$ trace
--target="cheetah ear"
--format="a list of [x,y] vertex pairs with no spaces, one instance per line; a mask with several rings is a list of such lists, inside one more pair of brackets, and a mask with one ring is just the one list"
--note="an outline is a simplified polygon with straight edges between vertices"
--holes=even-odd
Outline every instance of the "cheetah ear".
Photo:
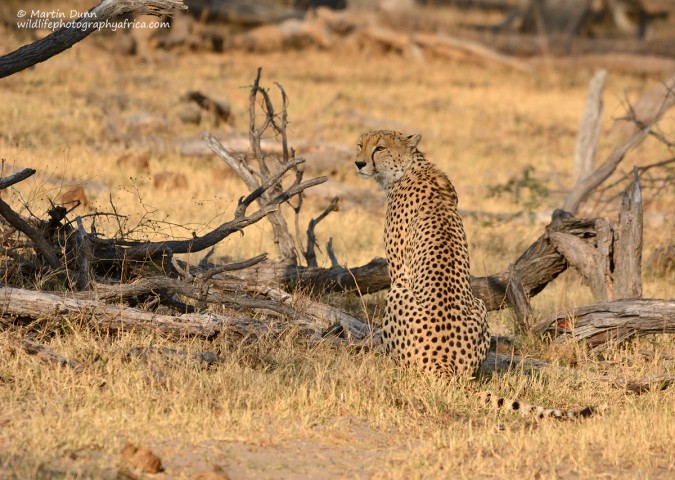
[[415,149],[420,142],[422,137],[421,134],[417,133],[419,134],[415,134],[407,136],[408,144],[408,145],[411,149]]

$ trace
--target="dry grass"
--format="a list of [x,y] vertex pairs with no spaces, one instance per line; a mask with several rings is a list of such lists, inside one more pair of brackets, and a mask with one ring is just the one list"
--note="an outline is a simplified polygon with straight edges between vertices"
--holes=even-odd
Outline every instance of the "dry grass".
[[[109,337],[71,319],[56,319],[58,335],[40,339],[54,350],[85,365],[82,374],[43,363],[22,351],[19,330],[0,331],[0,478],[97,478],[113,475],[119,451],[127,440],[147,445],[159,453],[168,469],[157,478],[185,478],[218,464],[233,478],[379,477],[384,478],[669,478],[675,468],[675,389],[635,396],[582,373],[607,371],[609,379],[675,371],[673,339],[647,339],[596,359],[577,346],[549,347],[532,338],[518,338],[518,352],[575,367],[532,376],[514,372],[460,385],[448,385],[399,369],[386,357],[324,346],[310,347],[292,338],[243,341],[236,345],[127,335]],[[265,55],[227,53],[175,55],[149,51],[134,59],[114,57],[99,47],[106,42],[93,37],[51,61],[2,81],[0,152],[7,168],[34,167],[41,173],[7,196],[16,207],[23,198],[37,215],[70,184],[83,183],[97,210],[110,211],[109,196],[133,226],[147,216],[172,223],[151,224],[146,236],[189,236],[227,219],[244,187],[232,178],[218,179],[213,172],[222,166],[213,159],[181,157],[172,146],[177,140],[198,135],[205,127],[186,126],[177,118],[182,93],[192,89],[232,101],[238,131],[247,128],[247,88],[258,65],[263,65],[263,83],[281,82],[291,98],[291,137],[350,144],[365,127],[346,113],[354,111],[422,132],[426,154],[448,172],[459,192],[463,209],[508,212],[520,209],[507,198],[489,198],[489,187],[507,180],[533,164],[536,177],[554,191],[569,187],[575,138],[590,71],[531,76],[469,64],[431,60],[425,67],[394,56],[368,58],[352,53],[299,52]],[[340,261],[355,266],[383,253],[381,195],[368,204],[345,201],[341,211],[330,216],[317,228],[320,243],[332,236]],[[503,269],[541,232],[541,225],[518,222],[488,224],[466,219],[475,275]],[[581,423],[533,422],[513,416],[499,416],[480,406],[467,392],[484,389],[523,396],[532,402],[571,408],[607,404],[604,414]],[[569,272],[533,300],[537,315],[543,316],[592,300],[575,274]],[[645,254],[673,239],[673,189],[648,203]],[[622,101],[653,85],[656,79],[609,75],[605,107],[605,125],[623,114]],[[219,245],[218,254],[241,258],[273,250],[268,225],[261,223]],[[131,348],[152,346],[221,353],[223,364],[209,368],[153,353],[144,358],[129,356]],[[164,171],[184,172],[190,185],[180,192],[154,189],[152,175]],[[127,151],[150,151],[150,172],[125,171],[114,164]],[[664,158],[664,151],[650,139],[626,163],[646,164]],[[646,297],[674,297],[673,279],[649,278],[645,286]],[[330,179],[356,188],[373,189],[353,176],[349,163]],[[303,224],[328,203],[317,193],[309,195]],[[129,120],[141,112],[165,119],[159,125],[131,126]],[[492,315],[495,333],[511,331],[508,312]],[[127,146],[109,133],[135,134],[140,128],[142,145]],[[670,113],[660,128],[673,138],[675,117]],[[554,192],[539,209],[559,206],[562,196]],[[599,154],[603,159],[614,145],[604,139]],[[358,310],[356,299],[335,299]]]

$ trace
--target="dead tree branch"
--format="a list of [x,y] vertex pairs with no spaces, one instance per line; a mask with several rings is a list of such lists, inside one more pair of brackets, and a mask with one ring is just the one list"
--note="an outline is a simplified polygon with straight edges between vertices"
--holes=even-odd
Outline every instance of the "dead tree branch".
[[650,124],[636,133],[623,145],[615,148],[607,159],[591,173],[577,182],[567,197],[564,203],[563,209],[574,214],[578,212],[580,206],[596,188],[612,174],[628,152],[642,142],[650,132],[653,124]]
[[[568,263],[551,242],[549,236],[555,232],[564,232],[575,236],[586,242],[593,242],[596,236],[595,229],[596,219],[578,219],[561,210],[556,210],[553,214],[551,223],[543,234],[508,268],[501,272],[485,277],[472,277],[471,283],[474,294],[484,301],[488,310],[502,309],[509,305],[505,296],[514,271],[519,275],[527,299],[533,297],[567,268]],[[354,291],[358,289],[364,293],[371,293],[388,288],[390,284],[386,259],[376,258],[365,265],[355,268],[339,267],[325,268],[287,267],[263,263],[249,270],[239,273],[243,278],[256,279],[264,283],[298,286],[304,286],[316,292]]]
[[[0,199],[0,215],[7,220],[8,223],[32,240],[36,248],[45,259],[51,268],[58,270],[63,267],[56,253],[44,236],[42,232],[37,229],[15,212],[11,208],[4,200]],[[6,188],[33,175],[36,171],[33,169],[25,169],[9,177],[3,178],[0,182],[1,188]]]
[[547,319],[534,326],[532,332],[540,334],[547,333],[555,337],[558,342],[571,338],[577,341],[586,341],[588,345],[596,350],[601,350],[613,343],[617,344],[634,337],[652,334],[675,333],[675,300],[635,299],[626,299],[580,307],[568,313],[563,313],[553,318]]
[[640,181],[637,169],[634,169],[634,184],[624,192],[619,217],[618,238],[615,244],[614,255],[615,274],[614,279],[614,299],[637,298],[642,297],[642,257],[643,235],[643,221],[642,198],[640,187]]
[[339,209],[338,205],[339,197],[334,197],[327,208],[317,217],[311,220],[308,225],[307,234],[307,250],[304,256],[307,262],[308,267],[312,267],[314,268],[318,267],[315,250],[316,242],[315,231],[316,225],[322,221],[328,214]]
[[71,27],[61,29],[29,45],[24,46],[9,54],[0,57],[0,78],[11,75],[39,63],[47,60],[72,46],[100,28],[100,24],[126,13],[148,14],[157,16],[170,14],[175,10],[183,10],[187,9],[182,0],[103,0],[100,4],[87,11],[83,16],[77,19]]
[[591,172],[595,162],[596,150],[602,124],[602,118],[603,104],[602,95],[607,75],[607,70],[597,70],[589,83],[589,91],[586,100],[585,108],[578,134],[574,157],[574,181],[576,182],[585,177]]

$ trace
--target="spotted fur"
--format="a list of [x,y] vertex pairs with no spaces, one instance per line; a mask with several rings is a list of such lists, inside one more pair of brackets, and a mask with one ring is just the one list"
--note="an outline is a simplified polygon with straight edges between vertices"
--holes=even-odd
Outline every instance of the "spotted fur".
[[[386,191],[387,203],[384,238],[391,282],[382,327],[382,333],[385,349],[403,364],[417,367],[426,372],[450,377],[475,374],[488,353],[490,337],[486,308],[482,300],[474,297],[470,284],[468,246],[462,222],[457,209],[457,194],[448,177],[424,157],[417,147],[421,139],[420,135],[405,136],[399,132],[382,130],[363,133],[357,143],[356,167],[360,176],[373,179]],[[520,401],[497,398],[489,393],[483,395],[484,400],[498,407],[546,416],[579,416],[582,412],[565,412],[529,405]]]

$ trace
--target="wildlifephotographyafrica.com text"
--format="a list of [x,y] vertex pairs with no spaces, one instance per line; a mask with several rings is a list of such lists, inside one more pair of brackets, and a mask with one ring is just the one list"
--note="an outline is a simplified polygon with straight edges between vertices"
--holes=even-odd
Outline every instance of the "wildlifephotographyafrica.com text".
[[54,31],[64,28],[75,28],[83,31],[97,29],[95,30],[108,29],[115,31],[119,29],[138,28],[148,28],[152,29],[163,28],[168,28],[170,24],[168,21],[142,21],[125,18],[117,21],[115,20],[107,19],[100,21],[96,19],[96,13],[89,11],[82,12],[74,9],[68,11],[64,11],[59,9],[45,10],[38,9],[24,10],[22,9],[17,12],[17,28],[22,29],[46,29]]

